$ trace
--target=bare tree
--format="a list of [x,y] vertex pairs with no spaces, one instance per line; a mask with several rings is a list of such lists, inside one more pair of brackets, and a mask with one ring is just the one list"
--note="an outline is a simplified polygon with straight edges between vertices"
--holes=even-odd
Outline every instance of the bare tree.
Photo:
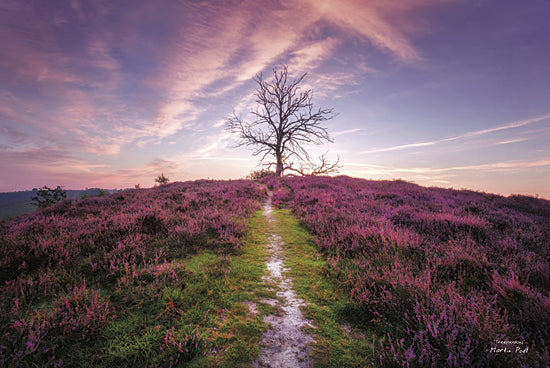
[[[255,150],[252,155],[261,155],[260,163],[265,165],[269,169],[275,167],[275,176],[281,176],[285,170],[291,169],[294,161],[311,163],[311,158],[304,146],[308,144],[321,144],[325,142],[332,142],[327,130],[320,124],[324,121],[332,119],[335,115],[332,108],[314,110],[312,100],[313,93],[311,89],[303,90],[299,87],[308,73],[305,73],[294,80],[289,79],[287,65],[283,65],[281,71],[273,69],[273,78],[268,81],[264,80],[262,74],[258,74],[254,79],[258,84],[255,95],[258,106],[250,112],[255,120],[247,121],[233,113],[231,117],[226,120],[226,128],[239,136],[238,146],[254,146]],[[325,168],[330,164],[324,161]],[[274,160],[265,160],[269,156]]]

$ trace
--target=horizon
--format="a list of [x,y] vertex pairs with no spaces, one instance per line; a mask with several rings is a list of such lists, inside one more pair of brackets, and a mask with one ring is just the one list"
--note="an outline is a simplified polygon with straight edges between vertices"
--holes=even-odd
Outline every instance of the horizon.
[[173,182],[209,178],[213,180],[240,179],[257,168],[257,159],[248,148],[235,148],[236,141],[222,123],[234,111],[245,115],[254,105],[255,74],[271,77],[271,70],[286,62],[293,76],[308,72],[303,88],[313,88],[313,107],[334,108],[338,116],[324,124],[335,143],[309,148],[314,158],[327,151],[330,160],[340,156],[340,175],[376,180],[405,180],[422,186],[461,189],[504,195],[519,194],[550,199],[550,108],[548,104],[550,79],[549,2],[537,0],[526,3],[515,2],[450,0],[446,1],[370,2],[355,0],[242,2],[210,1],[90,3],[73,0],[66,3],[7,1],[0,4],[0,84],[0,192],[24,191],[45,186],[71,188],[149,188],[162,172]]
[[[432,186],[424,185],[408,180],[402,178],[386,179],[370,179],[339,174],[327,176],[335,178],[345,176],[354,179],[383,182],[401,181],[409,184],[416,185],[429,189],[446,189],[456,191],[467,191],[480,193],[490,195],[495,195],[505,197],[522,196],[550,201],[550,198],[547,198],[538,194],[523,194],[517,193],[503,194],[476,190],[469,188],[457,188],[433,185]],[[67,188],[63,186],[59,186],[66,191],[84,191],[97,189],[116,192],[121,191],[139,189],[152,189],[167,185],[181,183],[204,180],[209,181],[224,181],[247,180],[254,180],[245,178],[223,179],[200,178],[196,179],[172,181],[162,185],[156,184],[149,186],[141,186],[138,188],[133,187],[117,188],[86,187],[82,188]],[[21,192],[30,192],[41,189],[39,187],[35,187],[30,189],[24,189],[6,192],[0,190],[0,194],[5,194]],[[317,178],[326,177],[322,175],[308,175],[305,177]],[[301,175],[285,175],[282,177],[301,177]],[[58,186],[53,186],[52,190]]]

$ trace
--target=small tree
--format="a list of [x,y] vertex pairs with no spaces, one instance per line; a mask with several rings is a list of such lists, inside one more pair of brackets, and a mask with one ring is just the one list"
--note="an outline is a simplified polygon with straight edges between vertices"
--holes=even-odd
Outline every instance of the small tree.
[[109,194],[108,190],[106,190],[99,188],[90,188],[92,189],[86,188],[84,192],[80,197],[81,199],[85,199],[89,197],[101,197],[105,196]]
[[66,197],[66,191],[59,186],[54,189],[44,186],[37,190],[36,196],[31,197],[31,204],[36,206],[40,208],[44,208],[49,206],[60,201]]
[[165,174],[161,173],[155,180],[155,182],[159,184],[159,185],[163,185],[168,183],[169,182],[169,178],[163,175]]
[[[321,144],[325,142],[332,142],[326,129],[320,124],[324,121],[332,119],[335,115],[332,109],[320,109],[314,110],[312,100],[313,93],[311,89],[301,90],[300,86],[307,74],[305,73],[296,79],[289,81],[287,65],[283,65],[281,71],[273,70],[273,79],[269,81],[264,80],[262,74],[258,74],[254,79],[259,84],[255,94],[258,107],[250,111],[254,117],[254,121],[247,121],[234,114],[226,120],[226,128],[239,136],[238,146],[255,146],[254,156],[261,155],[260,164],[267,166],[268,170],[275,166],[275,176],[281,176],[286,169],[297,169],[294,161],[311,163],[310,157],[304,146],[308,144]],[[273,161],[265,162],[268,156],[272,157]]]

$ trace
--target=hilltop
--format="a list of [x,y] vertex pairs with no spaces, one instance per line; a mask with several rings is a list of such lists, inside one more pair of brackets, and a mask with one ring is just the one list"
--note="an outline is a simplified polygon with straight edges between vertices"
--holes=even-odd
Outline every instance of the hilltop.
[[[246,180],[228,181],[203,180],[169,184],[149,189],[132,189],[101,197],[69,199],[33,213],[0,221],[0,325],[3,342],[0,347],[0,363],[5,366],[186,366],[237,367],[257,360],[263,335],[268,329],[266,316],[283,313],[274,303],[277,286],[265,279],[268,254],[265,248],[271,235],[281,239],[287,276],[292,278],[298,296],[305,301],[301,309],[313,326],[302,328],[312,336],[312,361],[315,366],[456,366],[486,365],[544,366],[548,361],[549,330],[545,326],[550,317],[550,201],[522,196],[504,197],[487,193],[423,187],[402,181],[371,181],[346,177],[266,177],[260,182]],[[261,214],[262,204],[268,200],[268,189],[272,193],[274,220],[270,223]]]

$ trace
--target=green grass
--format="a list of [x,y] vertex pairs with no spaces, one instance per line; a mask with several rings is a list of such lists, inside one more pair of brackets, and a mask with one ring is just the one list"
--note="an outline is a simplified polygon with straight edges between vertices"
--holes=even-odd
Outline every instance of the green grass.
[[[105,294],[116,309],[117,318],[105,327],[98,338],[76,353],[74,361],[76,365],[129,367],[142,366],[169,366],[172,362],[175,366],[198,367],[246,367],[258,354],[261,338],[267,327],[263,321],[263,315],[269,312],[269,307],[259,303],[260,298],[273,297],[273,292],[268,290],[261,278],[264,274],[266,256],[263,245],[267,242],[267,222],[259,210],[249,223],[249,233],[245,240],[245,246],[229,255],[225,255],[206,250],[189,257],[174,260],[170,266],[177,276],[176,281],[168,277],[164,279],[147,275]],[[259,314],[251,314],[245,302],[255,302],[258,306]],[[182,350],[177,344],[183,341]]]
[[274,211],[275,220],[273,224],[274,231],[283,238],[286,255],[285,267],[289,268],[288,275],[292,278],[294,287],[299,297],[303,298],[309,305],[303,308],[304,316],[311,320],[315,327],[307,330],[315,339],[313,356],[316,367],[356,367],[377,366],[378,356],[373,353],[373,336],[370,331],[348,325],[348,317],[352,305],[345,291],[339,289],[337,283],[329,274],[330,267],[316,245],[313,238],[292,214],[290,210],[280,209]]
[[[72,343],[69,336],[63,352],[68,349],[73,357],[65,360],[67,365],[81,367],[206,367],[247,367],[258,356],[262,337],[269,327],[263,321],[264,315],[280,313],[280,307],[268,305],[263,299],[276,299],[277,286],[262,279],[266,271],[267,256],[265,248],[271,234],[277,234],[283,238],[286,257],[285,265],[298,295],[310,304],[302,309],[306,317],[312,321],[315,328],[308,328],[308,332],[314,337],[314,367],[366,367],[379,360],[372,349],[373,336],[369,331],[345,326],[346,316],[355,313],[346,292],[339,289],[325,258],[319,251],[312,238],[289,210],[274,210],[275,221],[268,221],[259,210],[248,223],[248,232],[243,247],[227,254],[204,250],[192,255],[181,253],[168,264],[136,264],[135,272],[95,287],[116,316],[86,341],[76,337]],[[47,310],[51,307],[49,301],[39,300],[43,306],[36,308]],[[41,366],[38,360],[28,362],[28,366]],[[248,304],[254,303],[257,313],[251,313]],[[93,277],[86,284],[93,285]],[[87,269],[84,260],[81,269]]]

